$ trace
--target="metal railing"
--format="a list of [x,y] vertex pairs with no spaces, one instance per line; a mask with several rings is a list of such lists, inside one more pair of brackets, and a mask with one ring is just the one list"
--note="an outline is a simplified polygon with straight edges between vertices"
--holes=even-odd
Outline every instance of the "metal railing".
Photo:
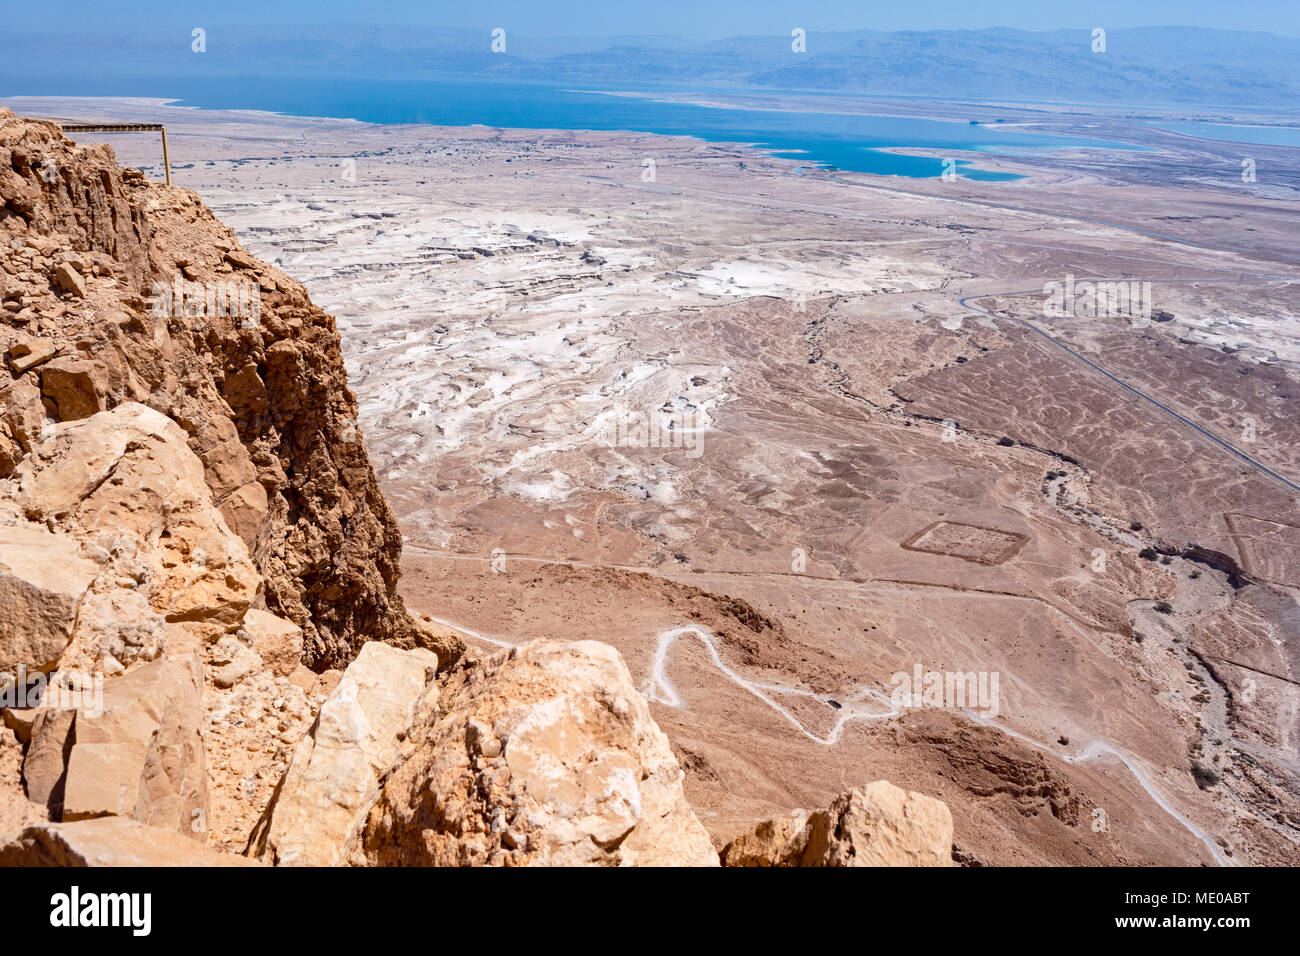
[[91,132],[160,132],[161,138],[166,185],[172,185],[166,131],[164,124],[149,123],[86,124],[60,121],[60,125],[65,133]]

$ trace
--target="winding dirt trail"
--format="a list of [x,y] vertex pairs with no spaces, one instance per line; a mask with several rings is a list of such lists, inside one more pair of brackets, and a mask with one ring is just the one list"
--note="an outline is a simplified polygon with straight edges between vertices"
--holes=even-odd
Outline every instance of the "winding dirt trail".
[[[707,652],[715,669],[730,681],[765,704],[808,740],[821,746],[834,746],[839,742],[847,725],[854,720],[890,720],[904,713],[885,691],[879,688],[859,687],[844,702],[829,733],[820,736],[772,696],[778,694],[812,699],[831,707],[821,696],[803,688],[774,682],[752,681],[723,662],[714,634],[695,625],[682,625],[659,633],[649,676],[640,686],[648,699],[675,709],[683,709],[686,703],[667,675],[669,655],[675,644],[683,638],[695,638]],[[1158,806],[1206,847],[1220,866],[1236,865],[1222,853],[1214,839],[1181,814],[1154,784],[1145,763],[1108,741],[1095,737],[1076,753],[1068,753],[1023,734],[1001,723],[970,710],[962,710],[963,715],[974,722],[991,727],[1033,748],[1072,764],[1079,764],[1108,756],[1117,759]],[[498,647],[512,647],[516,642],[483,634],[458,623],[430,615],[428,619],[473,639]]]

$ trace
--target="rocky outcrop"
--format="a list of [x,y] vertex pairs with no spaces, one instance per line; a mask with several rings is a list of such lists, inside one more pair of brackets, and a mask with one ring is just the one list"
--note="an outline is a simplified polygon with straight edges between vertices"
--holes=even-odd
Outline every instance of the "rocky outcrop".
[[69,643],[83,599],[99,570],[94,563],[81,557],[77,542],[68,535],[56,534],[39,524],[0,526],[0,673],[12,675],[22,666],[38,670],[47,668],[57,661]]
[[250,853],[278,865],[335,865],[364,862],[357,851],[362,825],[379,792],[380,781],[396,762],[414,721],[431,714],[437,704],[436,657],[425,649],[402,651],[376,642],[364,646],[321,709],[312,730],[297,747],[291,763],[251,841]]
[[72,727],[73,741],[66,766],[62,812],[64,822],[104,816],[121,816],[180,833],[201,842],[206,840],[208,807],[206,762],[202,737],[201,668],[197,649],[187,653],[179,648],[106,684],[101,707],[78,709]]
[[0,866],[80,867],[145,866],[247,866],[256,864],[245,858],[209,850],[181,836],[120,817],[107,817],[64,824],[42,824],[28,827],[0,847]]
[[257,658],[279,676],[289,677],[299,668],[302,654],[302,629],[291,622],[262,610],[254,608],[245,613],[240,636]]
[[951,866],[953,825],[949,808],[941,801],[913,792],[905,791],[884,780],[840,794],[826,810],[808,814],[798,809],[788,817],[765,821],[725,846],[722,856],[724,866],[836,867],[859,866]]
[[717,853],[683,796],[681,769],[615,649],[600,643],[535,641],[504,652],[465,673],[462,686],[447,690],[442,712],[414,732],[413,753],[388,778],[367,822],[362,848],[367,862],[376,865],[717,865]]
[[138,171],[118,167],[108,146],[79,146],[61,136],[57,124],[19,119],[0,109],[0,297],[0,349],[16,382],[0,386],[0,478],[30,455],[44,416],[69,424],[134,401],[172,420],[201,464],[201,474],[228,526],[242,539],[261,578],[266,609],[302,630],[302,661],[317,669],[346,665],[366,639],[414,647],[425,639],[396,594],[400,535],[377,485],[357,429],[355,399],[348,389],[334,320],[312,304],[300,284],[249,255],[192,192],[148,182]]
[[[28,643],[43,633],[44,646],[64,645],[56,653],[18,652],[11,642],[0,642],[9,649],[3,656],[33,669],[49,669],[50,661],[113,673],[136,658],[150,659],[158,653],[168,625],[191,625],[194,631],[210,637],[237,628],[259,595],[261,581],[241,540],[233,534],[217,510],[198,461],[179,426],[159,412],[135,403],[125,403],[87,418],[57,425],[40,452],[28,455],[0,487],[0,541],[24,542],[43,551],[38,563],[60,583],[44,593],[49,607],[63,615],[43,630],[23,628]],[[54,593],[63,593],[62,601],[51,603]],[[18,588],[10,574],[10,590]]]
[[[260,600],[262,584],[242,540],[229,529],[215,504],[201,464],[179,426],[157,410],[126,401],[110,410],[54,426],[0,485],[0,587],[10,599],[0,653],[15,673],[38,678],[29,715],[10,710],[7,722],[29,726],[21,774],[27,798],[63,822],[117,815],[204,842],[208,829],[208,777],[203,736],[204,650],[210,643],[236,639],[251,605]],[[261,629],[276,629],[260,618]]]

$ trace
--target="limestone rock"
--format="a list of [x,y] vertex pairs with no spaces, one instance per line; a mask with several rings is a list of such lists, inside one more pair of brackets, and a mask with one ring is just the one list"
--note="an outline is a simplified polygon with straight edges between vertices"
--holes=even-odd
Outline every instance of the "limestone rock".
[[[67,516],[88,498],[116,471],[129,449],[136,451],[150,445],[159,448],[184,442],[184,434],[175,423],[146,406],[128,403],[107,412],[58,426],[54,433],[52,446],[40,461],[27,461],[14,477],[19,483],[17,498],[25,513],[36,518]],[[188,478],[184,469],[173,476],[178,482]]]
[[2,707],[0,711],[0,718],[3,722],[5,727],[12,731],[19,742],[25,747],[31,742],[33,724],[42,711],[38,708]]
[[289,621],[259,609],[250,609],[245,615],[240,635],[247,641],[263,662],[279,676],[288,677],[294,673],[300,665],[302,650],[302,629]]
[[153,660],[161,651],[166,634],[166,624],[163,618],[153,609],[140,591],[126,588],[115,588],[106,592],[88,594],[83,602],[76,624],[77,643],[84,647],[95,662],[110,656],[123,665],[139,660]]
[[30,452],[42,439],[42,427],[45,417],[39,389],[34,385],[29,377],[22,377],[12,382],[0,390],[0,418],[25,452]]
[[59,356],[43,366],[40,371],[42,395],[51,402],[57,411],[59,421],[71,421],[88,417],[106,408],[106,398],[109,390],[107,372],[102,364],[90,360]]
[[375,865],[718,865],[717,852],[683,796],[681,769],[615,649],[601,643],[536,641],[505,651],[471,670],[443,713],[417,735],[413,754],[389,778],[367,824],[364,846],[367,861]]
[[220,504],[220,511],[229,526],[245,543],[250,549],[254,549],[267,521],[269,505],[269,500],[265,488],[258,482],[254,481],[242,486],[229,494]]
[[340,865],[358,862],[357,846],[366,816],[378,794],[381,779],[399,757],[402,744],[417,717],[426,716],[437,704],[436,657],[427,650],[403,651],[376,642],[366,643],[320,710],[315,724],[296,750],[289,767],[250,842],[250,853],[278,865]]
[[51,274],[51,280],[56,287],[75,296],[78,300],[86,297],[86,287],[83,278],[70,263],[65,262],[56,266]]
[[14,674],[21,663],[30,670],[47,669],[55,663],[69,643],[83,598],[99,570],[94,563],[81,557],[75,540],[67,535],[52,533],[39,525],[0,525],[0,672]]
[[54,357],[58,350],[56,346],[47,340],[24,337],[11,344],[6,355],[8,364],[15,374],[21,374],[44,363]]
[[766,820],[760,823],[750,831],[738,837],[725,847],[722,856],[722,865],[732,867],[768,867],[780,865],[796,865],[790,862],[800,858],[807,843],[807,831],[808,814],[802,810],[794,810],[789,816]]
[[227,637],[220,642],[218,650],[214,655],[213,663],[218,665],[213,674],[213,681],[219,687],[228,688],[263,670],[263,659],[254,651],[234,637]]
[[953,823],[949,808],[941,801],[899,788],[886,781],[876,781],[862,788],[855,788],[838,796],[826,810],[813,813],[801,822],[799,814],[785,820],[768,820],[730,843],[723,851],[724,866],[791,866],[814,867],[884,866],[952,866]]
[[99,867],[118,866],[248,866],[257,864],[241,856],[219,853],[201,846],[169,830],[144,825],[122,817],[105,817],[69,823],[31,825],[0,846],[0,867],[13,866]]
[[178,832],[201,842],[206,839],[208,802],[204,747],[202,739],[201,673],[196,650],[171,647],[162,657],[104,682],[102,708],[78,708],[73,729],[75,739],[68,758],[62,817],[64,821],[115,815]]
[[75,711],[68,708],[35,708],[29,732],[29,744],[22,767],[23,784],[29,801],[46,806],[55,815],[61,812],[66,764],[71,746]]
[[166,416],[143,405],[128,402],[83,419],[58,425],[54,439],[40,456],[28,456],[15,470],[11,481],[18,483],[14,499],[25,515],[34,520],[52,520],[95,546],[103,564],[142,584],[150,606],[168,622],[200,622],[219,632],[236,629],[256,597],[260,582],[243,541],[229,529],[214,504],[199,459],[189,448],[183,430]]

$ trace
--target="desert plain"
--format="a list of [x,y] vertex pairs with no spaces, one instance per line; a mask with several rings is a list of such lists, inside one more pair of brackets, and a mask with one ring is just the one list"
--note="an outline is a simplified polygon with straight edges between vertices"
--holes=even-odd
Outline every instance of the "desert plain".
[[[6,99],[18,113],[86,122],[165,122],[174,183],[196,191],[252,252],[300,281],[339,324],[363,442],[403,530],[403,596],[412,610],[482,651],[540,637],[604,640],[621,651],[685,772],[686,795],[718,847],[757,822],[879,778],[945,800],[955,818],[955,858],[966,864],[1297,864],[1300,850],[1300,150],[1209,141],[1162,130],[1122,111],[959,104],[848,103],[842,109],[914,111],[1122,141],[1139,148],[981,154],[978,165],[1023,175],[1016,182],[889,178],[824,169],[747,146],[639,133],[400,126],[185,108],[157,100]],[[1045,308],[1048,284],[1148,283],[1147,309]],[[969,675],[990,694],[899,702],[897,675]],[[74,134],[73,139],[111,142],[120,160],[162,179],[159,143],[149,134]]]

